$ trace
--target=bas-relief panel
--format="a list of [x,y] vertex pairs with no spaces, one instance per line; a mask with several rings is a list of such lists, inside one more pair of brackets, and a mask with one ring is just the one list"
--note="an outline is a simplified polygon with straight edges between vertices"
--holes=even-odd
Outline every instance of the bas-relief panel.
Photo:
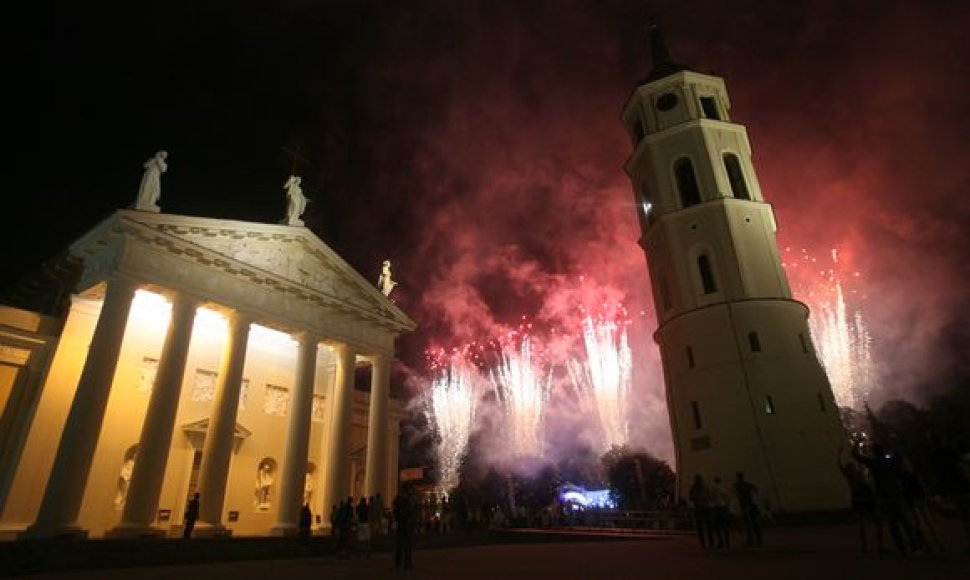
[[[214,400],[218,377],[218,372],[204,369],[197,369],[193,376],[189,398],[194,402],[210,402]],[[153,387],[158,367],[158,359],[150,357],[143,357],[138,381],[137,390],[143,392],[150,393]],[[250,380],[244,377],[241,382],[238,409],[245,411],[250,389]]]
[[276,234],[245,232],[234,232],[219,230],[219,235],[212,235],[213,230],[199,228],[163,227],[158,228],[180,238],[237,261],[271,273],[338,300],[368,309],[376,307],[375,300],[360,296],[363,289],[326,259],[320,252],[316,252],[300,239]]
[[264,413],[281,417],[286,416],[289,405],[290,397],[290,393],[288,389],[279,385],[266,384],[264,393],[263,408]]

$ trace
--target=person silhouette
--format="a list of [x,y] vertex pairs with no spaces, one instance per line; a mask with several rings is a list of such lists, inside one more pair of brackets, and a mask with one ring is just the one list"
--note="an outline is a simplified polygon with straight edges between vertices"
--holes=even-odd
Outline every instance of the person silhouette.
[[738,500],[741,515],[744,526],[746,538],[745,546],[762,546],[762,536],[760,524],[760,510],[756,502],[755,497],[757,490],[757,486],[747,481],[742,471],[738,471],[736,475],[736,481],[734,485],[735,494]]
[[711,493],[700,474],[696,474],[689,490],[689,498],[694,508],[695,522],[698,539],[702,549],[713,548],[715,540],[714,535],[711,500]]
[[883,541],[882,523],[879,515],[878,504],[875,492],[860,464],[844,460],[844,448],[840,447],[837,464],[849,487],[851,504],[852,509],[858,519],[860,544],[863,552],[868,551],[867,531],[870,523],[873,527],[876,535],[876,548],[878,552],[884,552]]
[[191,537],[194,527],[199,515],[200,505],[200,495],[197,491],[188,503],[184,515],[183,539],[188,539]]
[[299,535],[304,538],[308,538],[310,536],[312,521],[312,513],[308,503],[304,503],[300,510],[299,525]]
[[393,514],[395,525],[395,568],[412,569],[413,540],[414,528],[416,524],[417,511],[415,507],[410,487],[406,485],[393,501]]

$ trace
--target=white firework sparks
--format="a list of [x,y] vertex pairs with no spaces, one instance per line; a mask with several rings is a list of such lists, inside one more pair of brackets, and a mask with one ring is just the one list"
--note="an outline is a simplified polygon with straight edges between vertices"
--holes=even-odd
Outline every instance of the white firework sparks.
[[502,352],[499,365],[491,372],[491,380],[503,405],[513,451],[517,457],[538,456],[542,454],[542,431],[544,406],[548,398],[551,377],[549,372],[544,372],[537,363],[533,355],[530,338],[523,338],[517,350]]
[[475,412],[475,400],[473,382],[473,375],[469,369],[453,364],[443,369],[439,377],[432,382],[430,398],[430,406],[431,416],[439,441],[437,448],[440,472],[439,489],[447,494],[458,485],[461,463],[467,447],[473,424]]
[[628,442],[628,425],[627,418],[632,372],[632,355],[629,347],[625,328],[613,321],[595,322],[588,315],[583,322],[583,341],[586,356],[585,360],[574,358],[568,362],[568,368],[573,381],[587,405],[593,407],[599,419],[602,430],[602,450],[607,451],[612,445],[622,445]]
[[860,410],[868,398],[872,388],[874,377],[871,353],[871,340],[861,305],[848,303],[839,264],[838,250],[832,249],[831,254],[832,266],[819,270],[815,259],[802,249],[800,269],[797,262],[790,264],[789,273],[801,269],[803,274],[793,284],[796,295],[808,305],[810,310],[809,323],[811,334],[821,363],[825,369],[838,404]]

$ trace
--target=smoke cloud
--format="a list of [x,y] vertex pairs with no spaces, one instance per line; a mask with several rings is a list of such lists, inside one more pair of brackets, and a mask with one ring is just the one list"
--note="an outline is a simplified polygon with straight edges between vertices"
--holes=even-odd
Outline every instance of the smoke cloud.
[[[623,302],[634,318],[630,333],[636,364],[635,442],[669,459],[672,455],[657,350],[650,337],[656,325],[630,188],[621,167],[631,149],[618,118],[623,102],[647,69],[645,12],[632,2],[561,2],[494,8],[487,2],[440,3],[427,14],[398,14],[380,35],[387,47],[369,74],[389,124],[402,133],[383,147],[405,152],[414,220],[413,251],[399,257],[412,288],[405,305],[423,324],[416,343],[445,347],[491,337],[518,323],[522,316],[547,327],[578,328],[579,304],[594,312],[602,304]],[[876,401],[902,396],[917,400],[959,378],[967,344],[960,304],[967,305],[968,198],[966,173],[956,169],[970,151],[963,111],[968,87],[967,54],[953,54],[968,19],[967,8],[935,4],[799,2],[767,7],[747,2],[729,19],[715,1],[657,5],[653,13],[664,27],[674,56],[697,70],[725,76],[732,99],[732,119],[749,127],[759,179],[778,216],[780,243],[824,255],[838,247],[843,269],[859,273],[851,299],[864,314],[872,337],[876,375],[871,396]],[[563,422],[574,425],[581,419],[559,403]],[[548,425],[549,433],[568,432],[567,426]]]

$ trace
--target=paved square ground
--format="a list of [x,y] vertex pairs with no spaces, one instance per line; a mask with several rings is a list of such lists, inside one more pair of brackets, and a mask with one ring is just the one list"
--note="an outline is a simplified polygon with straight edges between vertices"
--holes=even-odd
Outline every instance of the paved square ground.
[[386,552],[374,553],[370,558],[338,559],[332,556],[295,559],[228,562],[196,565],[85,571],[28,576],[37,579],[201,578],[216,579],[290,580],[316,578],[353,579],[409,578],[414,579],[502,580],[546,578],[605,580],[648,579],[753,579],[768,578],[786,580],[887,579],[970,579],[970,553],[967,540],[955,521],[940,522],[946,552],[903,557],[892,554],[860,554],[857,544],[856,528],[848,526],[766,529],[765,546],[757,549],[739,548],[728,551],[702,551],[693,536],[595,542],[495,544],[469,547],[424,549],[414,551],[414,570],[400,571],[393,568],[393,555]]

